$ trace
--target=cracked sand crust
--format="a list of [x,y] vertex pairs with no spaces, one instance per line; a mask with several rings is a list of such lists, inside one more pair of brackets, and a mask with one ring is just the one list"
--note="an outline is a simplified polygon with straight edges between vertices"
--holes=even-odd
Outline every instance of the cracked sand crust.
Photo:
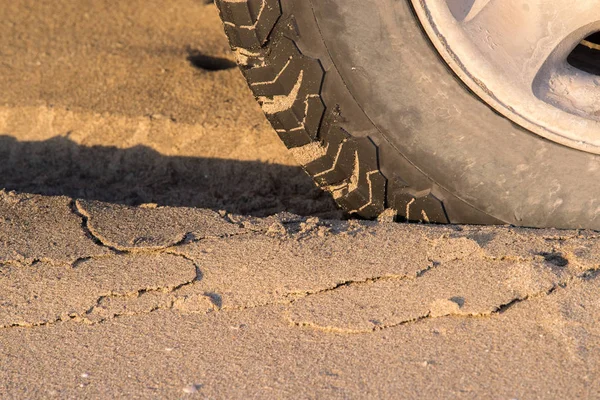
[[[428,318],[459,317],[489,317],[509,311],[515,304],[551,295],[558,288],[568,288],[573,282],[584,283],[596,275],[600,249],[594,235],[584,232],[537,231],[513,229],[433,227],[350,221],[329,221],[285,215],[263,219],[231,216],[206,210],[134,207],[3,193],[0,205],[13,221],[29,220],[44,223],[43,213],[31,205],[59,202],[53,207],[65,210],[61,217],[65,221],[50,221],[63,227],[64,238],[82,238],[57,251],[49,251],[46,243],[28,240],[29,230],[12,231],[12,247],[17,255],[5,254],[0,270],[0,327],[33,327],[64,322],[101,323],[112,319],[166,310],[182,313],[206,314],[282,305],[281,319],[294,326],[339,333],[367,333],[401,326]],[[70,258],[63,255],[73,243],[79,243]],[[38,223],[37,228],[43,232],[44,226]]]

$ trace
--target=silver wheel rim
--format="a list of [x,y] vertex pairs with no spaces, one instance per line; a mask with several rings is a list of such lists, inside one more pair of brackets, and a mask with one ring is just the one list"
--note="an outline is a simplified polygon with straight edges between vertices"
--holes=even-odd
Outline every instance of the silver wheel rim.
[[498,112],[525,128],[550,140],[584,151],[600,154],[600,76],[586,72],[569,64],[566,58],[584,39],[600,30],[600,0],[412,0],[413,6],[426,32],[445,61],[469,88]]

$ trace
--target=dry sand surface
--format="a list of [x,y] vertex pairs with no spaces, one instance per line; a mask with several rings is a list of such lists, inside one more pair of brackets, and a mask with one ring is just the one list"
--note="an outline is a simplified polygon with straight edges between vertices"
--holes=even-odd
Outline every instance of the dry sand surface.
[[0,11],[0,182],[5,191],[0,192],[0,398],[480,398],[511,399],[600,398],[600,238],[595,232],[391,224],[343,220],[328,197],[317,190],[289,156],[258,109],[231,59],[214,5],[203,0],[63,1],[5,1]]

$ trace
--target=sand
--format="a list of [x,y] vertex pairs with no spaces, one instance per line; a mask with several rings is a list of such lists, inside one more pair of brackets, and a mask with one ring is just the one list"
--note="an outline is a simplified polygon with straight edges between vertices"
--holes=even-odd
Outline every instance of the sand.
[[[64,195],[131,205],[154,203],[160,205],[198,207],[262,216],[286,210],[297,214],[336,217],[340,216],[330,198],[315,187],[276,137],[257,104],[249,101],[251,94],[239,70],[235,66],[214,5],[197,0],[164,2],[159,0],[121,2],[117,5],[110,1],[62,2],[17,1],[0,8],[0,88],[0,159],[9,161],[0,163],[0,186],[8,190],[49,195]],[[214,71],[215,64],[226,69]]]
[[435,226],[345,220],[328,196],[318,191],[272,132],[233,63],[214,5],[200,0],[108,2],[16,1],[0,7],[0,188],[0,308],[0,398],[488,398],[511,399],[600,397],[600,301],[600,238],[595,232],[519,229],[504,227]]

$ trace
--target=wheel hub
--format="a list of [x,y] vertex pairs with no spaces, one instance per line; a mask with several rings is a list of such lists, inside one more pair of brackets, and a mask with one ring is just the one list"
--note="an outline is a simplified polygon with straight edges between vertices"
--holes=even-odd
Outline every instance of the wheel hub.
[[450,67],[470,89],[498,112],[527,129],[555,142],[600,155],[600,77],[595,71],[600,72],[600,41],[594,41],[600,30],[600,0],[571,1],[566,0],[411,0],[417,15],[433,44]]

